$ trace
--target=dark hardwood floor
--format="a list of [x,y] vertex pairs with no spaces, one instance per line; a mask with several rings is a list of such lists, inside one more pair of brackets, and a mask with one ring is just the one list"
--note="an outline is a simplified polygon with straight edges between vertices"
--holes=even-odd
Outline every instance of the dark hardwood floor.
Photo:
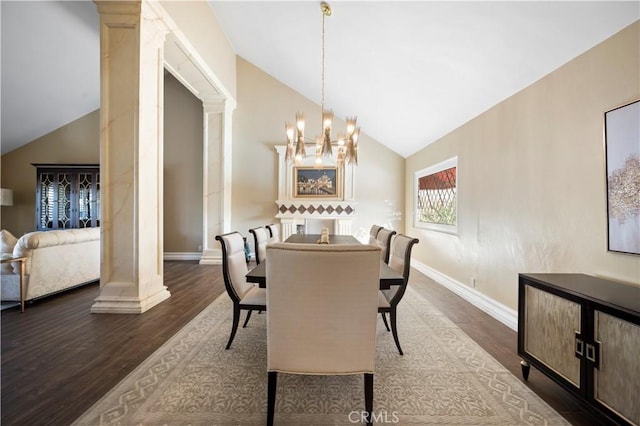
[[[17,307],[1,312],[1,425],[68,425],[73,421],[224,291],[220,266],[206,266],[191,262],[167,261],[165,265],[165,283],[171,293],[171,297],[142,315],[91,314],[89,309],[98,293],[98,284],[93,284],[29,304],[22,315]],[[411,271],[410,283],[487,351],[521,380],[519,359],[516,353],[516,333],[415,270]],[[526,384],[574,425],[591,425],[599,423],[574,397],[533,368]]]
[[91,314],[90,308],[99,291],[98,284],[93,284],[28,305],[22,315],[18,308],[3,311],[1,315],[1,425],[68,425],[73,421],[224,291],[220,266],[203,266],[193,262],[165,262],[164,272],[165,283],[171,293],[170,298],[141,315]]
[[532,367],[527,382],[522,378],[520,363],[521,359],[517,354],[517,332],[511,329],[442,286],[414,269],[412,269],[409,281],[411,286],[416,289],[439,310],[443,313],[470,337],[520,380],[524,383],[573,425],[585,426],[602,425],[606,424],[606,420],[594,416],[589,409],[575,397],[544,375]]

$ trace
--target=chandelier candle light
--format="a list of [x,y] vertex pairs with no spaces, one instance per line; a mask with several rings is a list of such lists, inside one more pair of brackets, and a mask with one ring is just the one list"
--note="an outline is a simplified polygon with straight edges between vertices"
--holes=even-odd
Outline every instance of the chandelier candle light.
[[316,149],[315,158],[315,168],[322,168],[322,157],[333,157],[333,146],[337,146],[337,166],[343,166],[346,160],[347,164],[357,165],[358,143],[360,128],[356,126],[357,117],[346,117],[346,134],[338,134],[337,140],[332,140],[331,134],[334,115],[332,111],[325,109],[324,95],[325,75],[325,16],[331,16],[332,12],[330,5],[323,1],[321,5],[322,17],[322,97],[321,101],[322,113],[322,135],[316,137],[315,141],[304,137],[305,119],[303,113],[296,113],[295,120],[295,127],[285,122],[287,138],[287,148],[285,158],[290,163],[293,159],[299,166],[306,155],[306,144],[315,145]]

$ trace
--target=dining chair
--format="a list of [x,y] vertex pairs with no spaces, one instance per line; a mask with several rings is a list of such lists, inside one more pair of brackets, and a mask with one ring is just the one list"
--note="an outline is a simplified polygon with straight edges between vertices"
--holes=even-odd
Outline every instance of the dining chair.
[[375,225],[375,224],[371,226],[369,234],[369,239],[370,243],[372,243],[376,241],[377,235],[380,230],[384,228],[383,227],[378,225]]
[[269,235],[269,242],[280,242],[281,240],[280,241],[279,225],[275,224],[271,224],[266,226],[267,231],[268,229]]
[[392,236],[393,237],[397,232],[386,228],[382,228],[378,231],[376,239],[377,243],[381,250],[381,260],[388,264],[389,262],[389,256]]
[[267,231],[264,227],[258,227],[248,230],[253,235],[256,264],[260,264],[265,259],[266,255],[266,246],[269,239]]
[[[379,298],[378,311],[381,315],[387,331],[392,331],[394,340],[400,354],[403,355],[398,336],[397,327],[397,307],[405,292],[408,284],[410,269],[410,263],[412,247],[419,242],[419,240],[399,233],[394,239],[389,260],[389,266],[396,271],[402,274],[404,278],[404,283],[400,286],[393,286],[388,290],[379,290]],[[391,330],[385,316],[389,313],[391,325]]]
[[371,245],[353,244],[343,245],[274,243],[267,247],[266,273],[267,277],[267,348],[268,398],[267,424],[271,426],[274,422],[277,378],[279,373],[311,375],[343,375],[364,374],[365,409],[370,421],[373,410],[373,380],[375,361],[375,346],[379,280],[379,248]]
[[222,246],[223,276],[226,291],[233,303],[233,320],[231,334],[225,349],[229,349],[237,331],[240,315],[242,310],[247,310],[247,315],[242,328],[246,327],[252,312],[255,310],[261,311],[266,310],[266,289],[259,287],[247,282],[245,277],[248,271],[247,265],[245,260],[244,245],[244,240],[240,233],[235,232],[215,236]]

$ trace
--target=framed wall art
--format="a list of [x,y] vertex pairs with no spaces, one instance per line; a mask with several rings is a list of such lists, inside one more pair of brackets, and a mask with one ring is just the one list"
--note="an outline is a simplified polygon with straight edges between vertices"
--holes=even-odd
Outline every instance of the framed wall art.
[[606,166],[607,220],[608,240],[607,245],[608,251],[640,255],[640,99],[605,112],[604,117],[604,134]]
[[299,198],[340,198],[342,193],[341,188],[341,176],[337,167],[327,167],[319,169],[312,167],[294,167],[294,197]]

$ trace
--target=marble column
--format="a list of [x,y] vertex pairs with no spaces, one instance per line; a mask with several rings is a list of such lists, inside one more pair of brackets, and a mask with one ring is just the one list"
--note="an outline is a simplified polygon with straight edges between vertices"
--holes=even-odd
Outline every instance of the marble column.
[[204,126],[203,133],[203,248],[200,264],[222,264],[222,254],[219,242],[215,240],[215,236],[230,231],[231,179],[231,124],[232,106],[230,102],[222,100],[223,101],[203,101]]
[[163,54],[166,28],[147,2],[148,1],[96,1],[100,17],[101,63],[101,159],[101,272],[100,293],[91,309],[91,313],[142,313],[168,298],[170,294],[163,282]]

